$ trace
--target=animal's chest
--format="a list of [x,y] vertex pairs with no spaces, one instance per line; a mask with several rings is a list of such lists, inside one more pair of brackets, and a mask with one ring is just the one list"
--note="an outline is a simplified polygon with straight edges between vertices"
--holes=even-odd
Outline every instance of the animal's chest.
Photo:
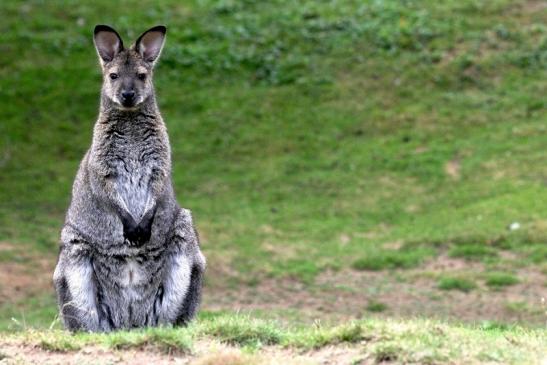
[[153,203],[153,198],[151,188],[152,179],[155,166],[150,160],[142,158],[143,152],[136,148],[134,150],[128,149],[119,154],[122,156],[115,162],[116,170],[116,179],[115,183],[116,191],[125,208],[133,217],[136,222],[139,222],[148,209],[150,209]]

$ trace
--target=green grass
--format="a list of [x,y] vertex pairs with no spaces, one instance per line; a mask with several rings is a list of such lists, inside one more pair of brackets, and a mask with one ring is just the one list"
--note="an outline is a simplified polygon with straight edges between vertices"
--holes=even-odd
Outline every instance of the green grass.
[[415,250],[385,250],[372,253],[353,262],[352,267],[358,270],[371,270],[375,271],[388,269],[409,268],[415,267],[424,261],[426,257],[430,256],[432,252],[431,250],[413,249]]
[[5,303],[0,304],[0,311],[1,315],[0,324],[0,331],[15,330],[20,330],[28,327],[41,328],[49,328],[52,324],[57,325],[57,319],[58,311],[53,291],[47,294],[39,295],[29,298],[20,299],[13,303],[9,301]]
[[441,277],[438,282],[438,288],[442,290],[456,290],[464,292],[468,292],[476,288],[477,286],[475,282],[465,278],[455,277]]
[[[358,348],[361,358],[371,357],[378,361],[390,359],[396,363],[436,363],[448,361],[459,363],[487,362],[513,364],[535,362],[544,357],[545,331],[525,329],[515,326],[501,328],[457,325],[430,320],[380,320],[372,319],[357,321],[334,327],[317,326],[302,328],[284,327],[275,322],[254,320],[244,316],[227,315],[200,320],[185,328],[155,328],[128,332],[122,331],[109,334],[94,334],[80,333],[72,336],[66,332],[55,330],[43,331],[29,330],[4,336],[0,342],[25,344],[49,351],[57,351],[70,353],[92,345],[115,349],[145,348],[149,351],[175,353],[198,357],[203,355],[196,347],[196,343],[221,342],[235,347],[248,346],[251,341],[257,349],[272,346],[307,350],[320,349],[326,346],[342,344]],[[274,347],[268,355],[275,358],[276,352]],[[207,352],[218,351],[218,346],[213,348]]]
[[[43,2],[1,1],[0,64],[0,241],[18,248],[0,250],[0,262],[22,261],[18,250],[55,260],[59,236],[78,163],[89,146],[99,100],[101,78],[91,35],[94,24],[107,23],[117,28],[127,45],[148,27],[160,23],[168,25],[168,39],[155,75],[159,103],[168,127],[172,145],[174,186],[181,205],[193,211],[212,278],[223,285],[259,285],[263,277],[289,277],[309,284],[327,270],[385,270],[418,268],[439,254],[490,264],[503,260],[502,250],[510,253],[507,265],[542,268],[547,258],[547,191],[545,187],[545,80],[547,76],[547,31],[545,15],[526,0],[375,1],[336,0],[331,2],[274,0],[270,2],[197,0],[126,1],[123,6],[107,0],[97,0],[92,4],[55,0]],[[29,323],[47,326],[56,311],[52,295],[0,305],[0,329],[23,327]],[[438,284],[449,289],[470,290],[470,283],[448,278]],[[513,221],[521,224],[518,230],[507,229]],[[227,267],[225,275],[214,267]]]
[[519,278],[512,274],[500,272],[494,272],[486,275],[485,284],[491,287],[500,288],[506,286],[514,285],[520,282]]
[[366,307],[367,311],[372,312],[383,312],[388,309],[388,305],[384,303],[373,301],[372,301],[368,303]]
[[205,324],[201,331],[213,336],[223,342],[229,344],[242,346],[253,345],[255,346],[260,344],[269,345],[279,344],[282,339],[282,334],[279,329],[271,322],[254,321],[249,319],[242,319],[239,317],[219,317]]
[[450,257],[465,258],[463,259],[474,260],[481,259],[489,257],[493,257],[497,256],[497,252],[494,248],[479,244],[465,244],[463,245],[457,245],[450,249],[448,253]]
[[[547,32],[540,14],[526,11],[526,2],[429,1],[404,5],[397,2],[340,0],[334,4],[311,2],[297,3],[279,0],[259,5],[254,2],[189,1],[182,5],[175,1],[135,2],[121,8],[102,0],[92,6],[76,3],[68,9],[61,0],[44,3],[3,2],[0,9],[5,16],[0,77],[0,108],[4,113],[0,133],[0,239],[45,252],[54,252],[76,168],[88,145],[97,111],[100,77],[90,34],[95,22],[115,25],[129,44],[146,26],[164,22],[169,28],[168,40],[156,76],[159,101],[173,142],[174,182],[180,202],[194,212],[211,263],[228,253],[230,264],[240,273],[288,275],[310,280],[326,268],[348,266],[380,244],[391,242],[487,242],[504,235],[517,252],[524,246],[545,242],[546,191],[543,187],[543,127],[546,107],[541,92],[546,73],[545,59]],[[392,254],[380,268],[411,267],[422,261],[415,256]],[[495,249],[482,252],[478,243],[472,250],[455,255],[495,254]],[[521,222],[521,230],[509,233],[506,228],[513,221]],[[539,260],[541,251],[530,252],[530,260]],[[457,166],[456,172],[446,173],[449,162]],[[341,235],[349,236],[348,244],[338,242]]]

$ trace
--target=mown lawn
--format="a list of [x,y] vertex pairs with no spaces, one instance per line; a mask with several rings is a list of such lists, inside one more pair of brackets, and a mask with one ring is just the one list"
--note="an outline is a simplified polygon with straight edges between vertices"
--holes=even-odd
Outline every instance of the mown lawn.
[[[537,270],[533,285],[544,289],[547,257],[547,200],[545,158],[547,63],[547,11],[542,1],[469,1],[268,1],[125,1],[121,3],[99,0],[89,4],[58,1],[6,1],[1,3],[0,62],[0,233],[0,266],[17,261],[19,249],[54,261],[58,236],[78,163],[88,147],[98,104],[100,74],[91,36],[95,23],[115,25],[127,44],[148,27],[159,23],[168,25],[168,40],[155,75],[160,107],[168,126],[173,149],[173,177],[180,204],[193,210],[209,265],[208,284],[224,288],[259,285],[263,279],[292,279],[312,286],[318,276],[330,272],[361,271],[420,270],[427,262],[446,256],[505,276],[520,268]],[[502,291],[520,279],[469,270],[466,284],[434,274],[433,283],[444,289],[474,290],[477,280]],[[44,324],[55,310],[49,293],[29,301],[0,305],[2,329],[22,307],[40,308],[36,315]]]

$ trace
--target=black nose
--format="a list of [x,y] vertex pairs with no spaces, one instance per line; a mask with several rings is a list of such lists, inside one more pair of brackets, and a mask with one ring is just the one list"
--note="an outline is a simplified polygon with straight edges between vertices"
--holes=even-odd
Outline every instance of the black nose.
[[128,91],[122,91],[122,99],[125,101],[131,101],[133,100],[135,96],[135,92],[132,90]]

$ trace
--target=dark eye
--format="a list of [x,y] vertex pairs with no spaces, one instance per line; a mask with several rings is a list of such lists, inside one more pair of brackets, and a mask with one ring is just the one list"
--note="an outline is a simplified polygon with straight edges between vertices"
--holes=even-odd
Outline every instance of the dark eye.
[[146,78],[146,74],[144,73],[139,73],[137,76],[139,80],[144,81]]
[[117,79],[119,77],[117,73],[110,73],[109,77],[113,80]]

